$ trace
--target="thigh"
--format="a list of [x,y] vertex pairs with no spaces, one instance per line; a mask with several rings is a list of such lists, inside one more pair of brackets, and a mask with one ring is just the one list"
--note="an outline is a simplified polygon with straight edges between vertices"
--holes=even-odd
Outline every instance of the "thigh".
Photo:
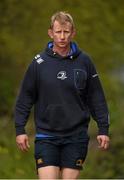
[[86,142],[82,142],[70,143],[63,145],[62,149],[61,150],[61,168],[69,168],[74,169],[81,170],[83,166],[83,164],[86,158],[88,147],[88,141]]
[[45,166],[47,167],[42,167],[38,168],[38,175],[39,179],[59,179],[60,172],[60,168],[55,166]]

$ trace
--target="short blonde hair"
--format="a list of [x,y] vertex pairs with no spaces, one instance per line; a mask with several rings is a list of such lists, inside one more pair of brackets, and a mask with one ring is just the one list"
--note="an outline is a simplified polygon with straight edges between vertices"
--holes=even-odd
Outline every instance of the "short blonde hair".
[[54,14],[53,15],[51,18],[50,28],[52,29],[55,21],[57,21],[61,23],[62,24],[66,24],[64,23],[68,22],[72,25],[72,29],[74,29],[75,26],[74,23],[72,16],[68,13],[61,11],[59,12],[57,12]]

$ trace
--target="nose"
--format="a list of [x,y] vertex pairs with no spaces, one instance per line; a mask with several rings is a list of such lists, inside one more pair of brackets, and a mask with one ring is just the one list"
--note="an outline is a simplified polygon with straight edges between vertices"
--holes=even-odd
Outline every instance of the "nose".
[[64,32],[61,32],[61,39],[65,39],[65,37]]

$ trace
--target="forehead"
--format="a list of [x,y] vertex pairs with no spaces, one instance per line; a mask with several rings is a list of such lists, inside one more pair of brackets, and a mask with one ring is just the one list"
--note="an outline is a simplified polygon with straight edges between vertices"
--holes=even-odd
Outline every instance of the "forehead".
[[69,22],[65,22],[61,23],[61,22],[55,20],[54,25],[53,23],[53,28],[54,30],[61,29],[65,29],[72,30],[72,24]]

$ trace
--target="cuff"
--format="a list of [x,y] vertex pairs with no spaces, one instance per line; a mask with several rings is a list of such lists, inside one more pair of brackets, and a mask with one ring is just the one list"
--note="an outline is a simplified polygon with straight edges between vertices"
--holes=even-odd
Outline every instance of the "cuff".
[[99,127],[98,135],[107,135],[108,137],[109,133],[109,127]]
[[18,126],[20,127],[16,127],[16,136],[23,134],[26,134],[25,130],[23,126]]

